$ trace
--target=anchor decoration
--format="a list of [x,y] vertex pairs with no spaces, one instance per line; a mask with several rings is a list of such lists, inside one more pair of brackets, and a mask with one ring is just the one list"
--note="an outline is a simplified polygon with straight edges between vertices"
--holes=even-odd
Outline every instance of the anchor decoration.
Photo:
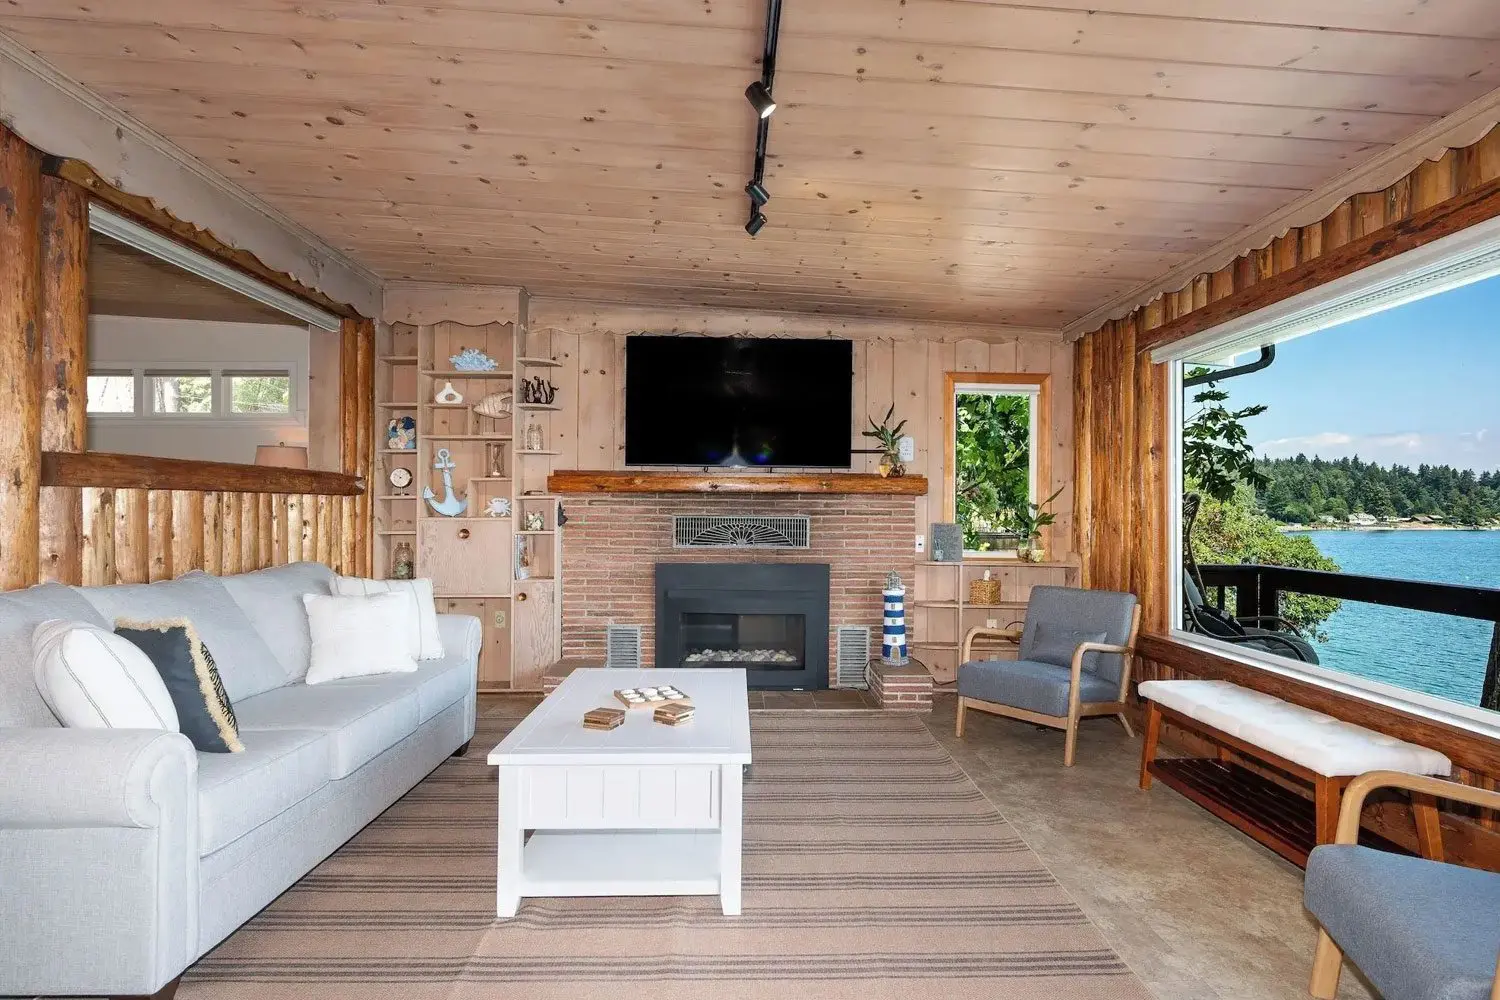
[[457,496],[453,488],[452,471],[455,467],[449,449],[438,449],[433,468],[441,471],[446,494],[442,502],[436,501],[436,495],[430,486],[424,489],[424,499],[436,514],[449,517],[461,516],[468,509],[468,500]]

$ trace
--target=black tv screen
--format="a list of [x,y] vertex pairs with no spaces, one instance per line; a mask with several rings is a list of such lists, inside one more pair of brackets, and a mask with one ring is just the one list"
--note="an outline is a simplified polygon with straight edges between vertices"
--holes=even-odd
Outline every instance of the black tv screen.
[[627,465],[660,465],[848,468],[850,464],[852,420],[852,344],[844,339],[768,339],[641,335],[626,339],[625,402],[625,455]]

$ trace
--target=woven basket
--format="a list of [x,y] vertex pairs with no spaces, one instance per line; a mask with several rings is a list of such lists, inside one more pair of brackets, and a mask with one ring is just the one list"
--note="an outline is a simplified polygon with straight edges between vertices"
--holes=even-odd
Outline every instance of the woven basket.
[[999,604],[1001,599],[1001,582],[997,579],[975,579],[970,582],[969,589],[969,604]]

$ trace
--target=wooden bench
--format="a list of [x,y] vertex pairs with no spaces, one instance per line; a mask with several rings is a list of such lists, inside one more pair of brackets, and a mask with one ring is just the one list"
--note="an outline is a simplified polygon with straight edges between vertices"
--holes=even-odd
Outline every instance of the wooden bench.
[[[1148,790],[1154,777],[1299,866],[1304,866],[1313,846],[1334,842],[1342,791],[1357,775],[1377,770],[1448,776],[1452,765],[1445,755],[1225,681],[1207,680],[1143,681],[1138,692],[1148,703],[1140,777],[1140,788]],[[1206,739],[1218,747],[1217,758],[1155,758],[1163,720]],[[1415,794],[1412,801],[1422,856],[1441,859],[1441,840],[1435,799]],[[1235,753],[1312,785],[1311,810],[1305,798],[1283,784],[1235,763]]]

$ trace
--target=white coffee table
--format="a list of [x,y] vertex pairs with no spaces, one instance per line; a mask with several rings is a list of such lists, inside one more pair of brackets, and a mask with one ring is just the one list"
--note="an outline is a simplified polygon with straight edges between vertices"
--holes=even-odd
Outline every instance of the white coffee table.
[[[632,670],[593,668],[574,670],[486,759],[498,768],[498,848],[496,912],[500,918],[514,917],[522,897],[643,895],[719,895],[724,915],[741,913],[742,772],[752,760],[745,670],[740,669]],[[696,710],[691,722],[675,727],[654,723],[650,709],[631,710],[622,726],[608,732],[584,729],[581,718],[590,708],[619,706],[614,689],[672,683],[691,698]]]

